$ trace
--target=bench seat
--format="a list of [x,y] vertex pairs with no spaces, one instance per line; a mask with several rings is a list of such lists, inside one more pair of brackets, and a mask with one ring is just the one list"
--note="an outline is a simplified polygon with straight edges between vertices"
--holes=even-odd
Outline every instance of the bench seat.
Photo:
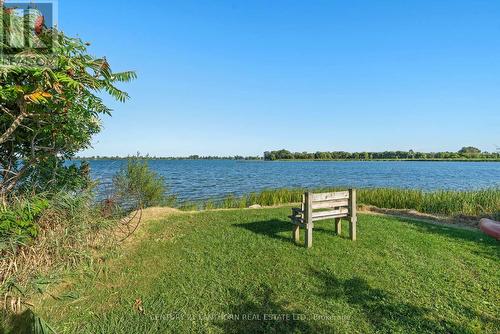
[[292,208],[292,213],[289,217],[294,226],[292,234],[295,241],[299,241],[299,227],[306,228],[306,247],[312,247],[312,231],[315,221],[330,219],[335,219],[335,229],[337,234],[341,234],[341,218],[348,218],[350,222],[350,230],[351,240],[356,240],[356,192],[354,188],[347,191],[328,193],[313,194],[308,192],[304,194],[301,208]]

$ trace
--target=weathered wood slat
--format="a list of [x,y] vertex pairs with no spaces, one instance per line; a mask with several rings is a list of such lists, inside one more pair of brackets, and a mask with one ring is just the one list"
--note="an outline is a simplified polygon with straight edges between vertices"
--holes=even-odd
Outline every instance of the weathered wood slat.
[[335,221],[335,230],[337,235],[341,235],[341,222],[342,222],[341,218],[336,218]]
[[311,192],[307,192],[305,195],[305,199],[304,204],[305,202],[304,211],[304,217],[306,225],[305,236],[305,244],[306,248],[311,248],[312,246],[313,221],[312,217],[313,213],[312,205],[314,196]]
[[349,216],[350,224],[349,222],[350,236],[351,240],[354,241],[356,240],[356,235],[357,213],[356,193],[356,189],[349,189]]
[[312,206],[314,210],[315,209],[332,208],[341,207],[345,206],[346,208],[348,205],[348,199],[336,199],[334,200],[323,201],[317,202],[313,202]]
[[318,218],[331,216],[338,215],[347,215],[349,211],[348,208],[340,208],[340,209],[325,211],[312,212],[312,219],[315,220]]
[[295,224],[292,231],[292,237],[295,243],[298,243],[300,240],[300,225],[296,224]]
[[339,199],[348,199],[349,197],[349,192],[347,191],[343,191],[339,192],[325,193],[312,194],[313,203],[314,202],[319,201],[323,201]]
[[339,218],[343,218],[347,217],[347,214],[338,214],[336,215],[327,216],[315,218],[314,217],[313,221],[317,221],[329,219]]

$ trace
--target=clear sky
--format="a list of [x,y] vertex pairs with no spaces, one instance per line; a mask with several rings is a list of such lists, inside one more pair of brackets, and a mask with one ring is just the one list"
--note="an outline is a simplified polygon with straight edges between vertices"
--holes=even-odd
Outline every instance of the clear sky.
[[70,35],[77,35],[92,43],[91,52],[98,56],[106,55],[114,70],[136,70],[139,78],[134,82],[123,86],[131,95],[131,100],[125,104],[109,102],[114,109],[113,117],[104,119],[104,131],[94,140],[94,149],[85,151],[82,155],[126,155],[138,152],[161,156],[206,155],[259,155],[266,150],[285,148],[295,151],[339,150],[356,151],[406,150],[411,149],[425,151],[453,150],[472,145],[492,152],[500,145],[500,1],[423,0],[405,1],[307,0],[175,1],[59,0],[59,27]]

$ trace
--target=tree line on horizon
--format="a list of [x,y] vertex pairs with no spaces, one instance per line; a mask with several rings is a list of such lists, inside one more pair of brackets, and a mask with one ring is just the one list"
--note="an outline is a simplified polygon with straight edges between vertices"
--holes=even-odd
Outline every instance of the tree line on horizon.
[[[264,160],[268,161],[279,160],[500,160],[500,152],[495,153],[483,152],[477,148],[470,146],[463,148],[456,152],[416,152],[412,150],[406,151],[361,152],[348,152],[344,151],[318,152],[313,153],[305,152],[292,152],[284,149],[280,150],[264,152],[263,157],[255,156],[243,156],[239,155],[231,156],[214,156],[210,155],[206,156],[195,155],[191,155],[183,157],[166,157],[136,154],[132,157],[147,160]],[[98,156],[76,157],[77,160],[117,160],[130,158],[130,156]]]
[[[148,154],[146,155],[136,155],[132,157],[144,160],[262,160],[263,158],[259,156],[243,156],[239,155],[231,156],[209,156],[191,155],[183,157],[172,157],[152,156]],[[82,157],[78,156],[73,159],[80,160],[115,160],[128,159],[132,156],[102,156],[98,155],[96,156]]]
[[306,152],[291,152],[285,149],[274,151],[268,151],[264,152],[264,160],[268,161],[279,160],[444,160],[470,160],[474,159],[491,160],[500,160],[500,152],[495,153],[483,152],[479,149],[471,146],[461,148],[458,152],[416,152],[412,150],[406,151],[363,152],[347,152],[343,151],[321,152],[319,151],[314,153]]

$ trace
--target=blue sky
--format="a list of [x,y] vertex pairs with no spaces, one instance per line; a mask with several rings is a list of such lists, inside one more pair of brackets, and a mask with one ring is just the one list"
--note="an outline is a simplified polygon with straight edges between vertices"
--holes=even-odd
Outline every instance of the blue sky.
[[59,0],[59,27],[70,35],[77,35],[92,43],[91,52],[97,56],[106,56],[115,70],[136,70],[138,75],[137,81],[122,87],[130,93],[132,99],[125,104],[108,101],[114,109],[113,117],[104,119],[104,131],[94,139],[94,149],[85,151],[81,155],[126,155],[138,152],[161,156],[206,155],[259,155],[265,150],[285,148],[296,151],[338,150],[357,151],[406,150],[411,149],[424,151],[457,150],[462,146],[472,145],[492,152],[500,143],[500,1],[381,1],[305,1],[252,0],[248,1],[83,1]]

